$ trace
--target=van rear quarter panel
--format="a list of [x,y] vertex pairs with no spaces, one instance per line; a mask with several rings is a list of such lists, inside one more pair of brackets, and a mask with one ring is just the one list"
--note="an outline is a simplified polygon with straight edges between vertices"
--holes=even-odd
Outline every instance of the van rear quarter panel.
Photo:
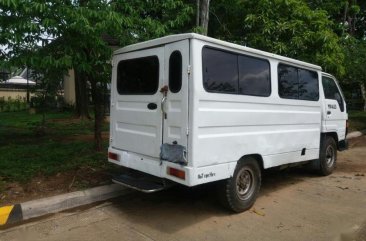
[[[307,101],[283,99],[278,96],[277,66],[279,61],[275,59],[267,58],[271,64],[271,97],[261,97],[207,92],[203,87],[202,74],[202,47],[206,45],[253,56],[262,57],[256,54],[239,51],[194,39],[191,43],[191,55],[192,75],[190,81],[190,134],[189,138],[190,148],[189,156],[192,166],[201,167],[238,161],[243,155],[258,154],[262,156],[264,169],[284,164],[314,159],[318,158],[319,154],[321,121],[321,101]],[[306,148],[305,155],[301,155],[302,148]],[[316,70],[320,78],[321,73]]]

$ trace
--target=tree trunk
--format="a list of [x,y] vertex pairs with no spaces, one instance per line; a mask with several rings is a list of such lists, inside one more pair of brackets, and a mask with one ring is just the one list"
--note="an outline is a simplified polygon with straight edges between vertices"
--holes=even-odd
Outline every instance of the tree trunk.
[[364,105],[363,110],[366,111],[366,91],[365,82],[363,82],[360,84],[362,96],[363,97]]
[[89,80],[91,84],[91,89],[94,106],[95,120],[94,127],[94,131],[95,147],[96,151],[102,151],[102,136],[101,136],[104,112],[103,103],[103,96],[102,86],[97,86],[97,83],[95,79],[89,78]]
[[88,105],[89,101],[88,100],[88,96],[87,83],[86,76],[79,71],[75,70],[75,83],[76,111],[79,118],[84,119],[90,119],[90,117],[88,109]]
[[206,35],[207,35],[208,31],[209,13],[209,6],[210,0],[203,0],[201,6],[201,26],[203,29],[203,34]]
[[196,23],[197,27],[201,27],[202,29],[202,33],[203,35],[207,35],[208,31],[209,15],[209,8],[210,0],[197,0],[197,10]]
[[196,9],[196,27],[199,27],[200,25],[200,1],[202,0],[196,0],[196,6],[197,4]]

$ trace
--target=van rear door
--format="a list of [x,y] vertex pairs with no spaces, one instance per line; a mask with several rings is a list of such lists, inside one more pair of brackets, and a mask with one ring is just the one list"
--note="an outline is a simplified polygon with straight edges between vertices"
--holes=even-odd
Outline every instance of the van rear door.
[[164,79],[164,47],[157,48],[138,51],[119,55],[115,57],[116,66],[113,71],[114,83],[112,87],[111,114],[111,146],[114,148],[134,152],[145,155],[155,157],[159,157],[160,152],[159,148],[162,142],[162,123],[161,104],[162,95],[159,91],[159,87],[163,85]]
[[188,115],[188,81],[189,51],[189,39],[165,45],[165,69],[166,83],[169,87],[166,99],[163,104],[163,108],[165,112],[163,127],[163,142],[165,143],[181,145],[187,149]]
[[326,75],[322,75],[322,82],[324,93],[325,101],[324,99],[325,119],[325,125],[327,131],[333,131],[337,133],[339,140],[345,139],[346,131],[346,121],[348,117],[345,101],[341,91],[336,81],[333,77]]
[[150,156],[156,158],[160,158],[160,148],[163,143],[178,144],[187,148],[187,137],[186,133],[188,125],[188,75],[187,70],[189,63],[189,40],[185,40],[168,44],[163,46],[117,55],[114,60],[116,66],[113,71],[113,78],[111,107],[111,146],[114,148],[139,154]]

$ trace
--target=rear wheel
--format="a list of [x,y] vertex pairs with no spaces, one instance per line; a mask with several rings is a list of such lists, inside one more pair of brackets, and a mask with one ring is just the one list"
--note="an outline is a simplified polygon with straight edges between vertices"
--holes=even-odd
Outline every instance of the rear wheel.
[[261,171],[257,161],[253,157],[248,157],[238,162],[233,177],[230,178],[219,183],[218,190],[219,197],[223,205],[235,212],[242,212],[249,209],[254,203],[257,197],[260,188],[261,182]]

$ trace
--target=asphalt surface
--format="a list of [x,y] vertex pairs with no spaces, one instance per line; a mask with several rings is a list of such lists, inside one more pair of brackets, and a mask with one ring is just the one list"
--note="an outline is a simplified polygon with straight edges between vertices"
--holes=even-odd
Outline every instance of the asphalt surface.
[[334,174],[326,177],[320,177],[302,169],[268,172],[263,176],[263,183],[259,198],[252,209],[240,214],[233,214],[224,209],[216,200],[214,185],[199,186],[195,188],[176,187],[169,190],[153,194],[146,194],[134,192],[98,205],[61,213],[0,231],[0,241],[55,240],[87,240],[94,241],[106,240],[110,241],[119,240],[260,240],[353,240],[357,241],[366,240],[366,147],[362,146],[353,148],[346,152],[339,154],[338,167]]

